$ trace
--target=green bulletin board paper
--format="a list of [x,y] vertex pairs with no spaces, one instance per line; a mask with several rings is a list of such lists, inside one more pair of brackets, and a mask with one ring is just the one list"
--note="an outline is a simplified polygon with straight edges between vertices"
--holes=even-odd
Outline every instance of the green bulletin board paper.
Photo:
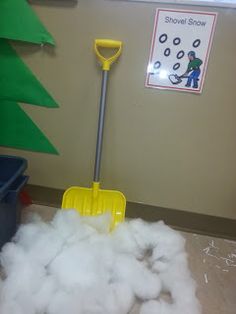
[[10,39],[17,40],[25,41],[38,44],[45,43],[54,45],[54,39],[42,24],[28,3],[24,0],[0,0],[0,38]]
[[58,105],[52,97],[36,78],[30,70],[23,62],[16,53],[15,51],[5,39],[0,39],[0,100],[6,100],[20,102],[42,106],[49,107],[58,107]]
[[31,119],[21,108],[18,104],[14,102],[4,101],[0,101],[0,146],[4,146],[27,150],[31,151],[47,153],[54,154],[58,154],[58,152],[54,146],[50,142],[37,126]]

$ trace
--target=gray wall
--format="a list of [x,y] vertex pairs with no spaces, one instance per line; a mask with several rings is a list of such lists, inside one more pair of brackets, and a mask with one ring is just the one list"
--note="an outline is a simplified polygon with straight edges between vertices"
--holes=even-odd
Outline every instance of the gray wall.
[[[76,6],[73,1],[54,1],[33,1],[33,7],[42,21],[55,38],[57,43],[56,49],[31,47],[21,44],[14,45],[22,57],[45,86],[60,103],[60,109],[49,109],[25,105],[21,105],[60,151],[60,156],[55,156],[0,148],[1,153],[19,154],[26,157],[29,162],[30,183],[39,185],[64,189],[71,185],[89,186],[92,179],[95,140],[97,124],[98,102],[100,91],[100,69],[97,65],[92,48],[94,38],[106,38],[121,39],[124,43],[124,49],[121,59],[112,69],[109,89],[102,172],[102,187],[122,190],[130,201],[141,202],[154,205],[231,218],[236,218],[236,195],[235,191],[236,183],[236,87],[235,82],[236,64],[235,60],[236,52],[235,30],[236,26],[236,10],[178,6],[102,0],[79,0]],[[188,8],[199,10],[219,11],[219,15],[203,93],[199,95],[148,89],[144,85],[155,12],[155,7]]]

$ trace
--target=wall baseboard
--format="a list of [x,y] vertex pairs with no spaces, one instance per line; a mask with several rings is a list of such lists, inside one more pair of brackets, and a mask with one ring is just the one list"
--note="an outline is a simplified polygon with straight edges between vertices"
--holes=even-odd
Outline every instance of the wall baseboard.
[[[141,203],[127,202],[126,217],[131,218],[141,218],[147,221],[154,222],[154,221],[163,220],[166,224],[171,226],[176,229],[188,232],[197,233],[217,237],[236,240],[236,220],[226,218],[207,215],[196,213],[161,207],[144,204]],[[33,202],[33,203],[55,207],[60,207],[61,205],[62,196],[64,192],[63,190],[39,186],[33,185],[27,185],[26,190],[29,194]]]

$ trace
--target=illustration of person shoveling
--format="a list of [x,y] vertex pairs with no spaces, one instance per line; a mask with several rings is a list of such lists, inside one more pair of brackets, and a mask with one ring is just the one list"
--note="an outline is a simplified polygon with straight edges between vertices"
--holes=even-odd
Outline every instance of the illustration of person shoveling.
[[196,89],[198,88],[198,84],[199,78],[201,72],[200,67],[202,64],[203,63],[202,60],[196,57],[196,53],[193,51],[189,51],[188,53],[188,57],[189,61],[188,66],[186,71],[183,75],[179,76],[176,74],[171,74],[169,77],[169,78],[173,85],[174,84],[178,84],[182,82],[182,78],[187,78],[187,82],[185,86],[187,87],[191,87],[191,86]]

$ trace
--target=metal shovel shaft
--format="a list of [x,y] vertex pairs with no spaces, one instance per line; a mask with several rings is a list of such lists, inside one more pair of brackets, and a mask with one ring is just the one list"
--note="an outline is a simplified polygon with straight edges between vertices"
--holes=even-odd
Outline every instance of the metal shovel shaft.
[[102,153],[102,149],[104,125],[105,114],[106,104],[107,84],[108,82],[108,72],[110,71],[104,70],[102,72],[102,85],[101,89],[100,106],[99,112],[98,129],[97,133],[96,152],[95,161],[94,172],[94,176],[93,181],[95,182],[99,182],[100,180],[101,157]]

